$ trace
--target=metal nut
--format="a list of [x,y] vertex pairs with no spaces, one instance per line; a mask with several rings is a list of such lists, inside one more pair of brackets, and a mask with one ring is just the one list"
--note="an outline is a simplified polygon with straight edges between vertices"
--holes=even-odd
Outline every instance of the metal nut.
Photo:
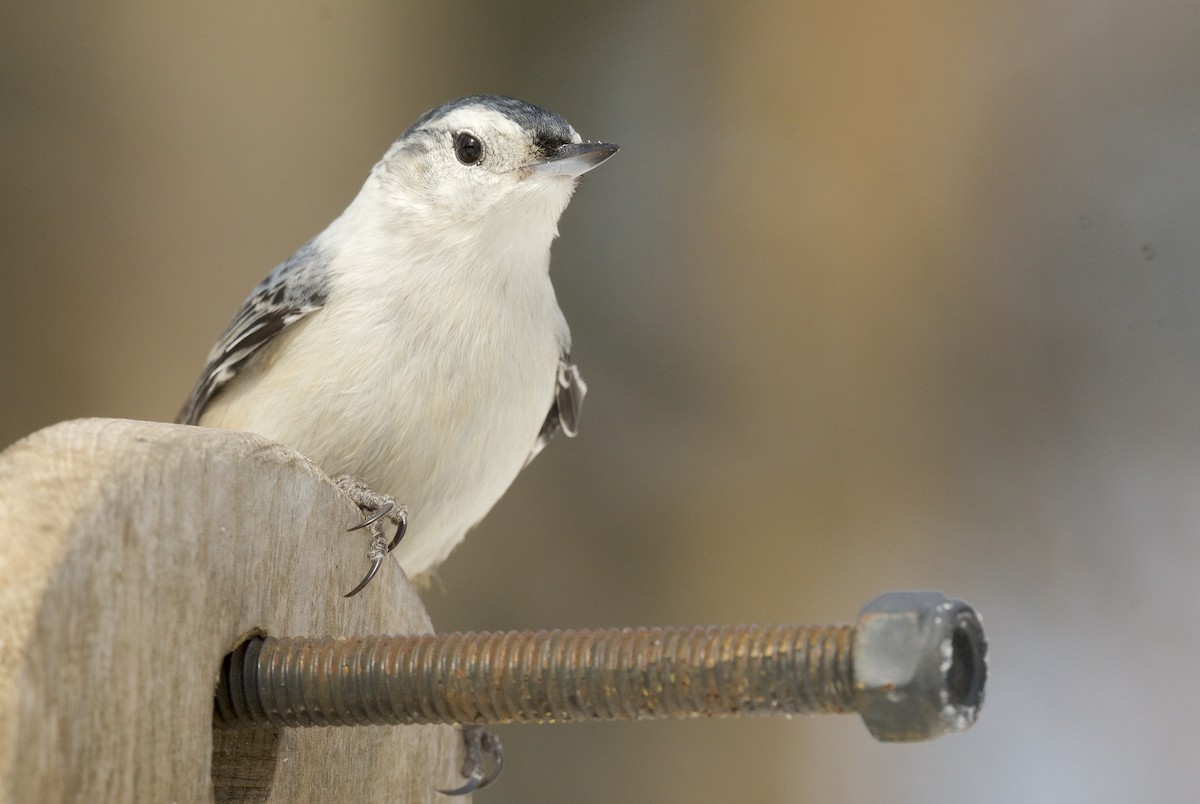
[[873,736],[880,741],[919,741],[966,729],[974,723],[982,703],[986,676],[986,643],[978,615],[962,601],[948,599],[939,592],[896,592],[880,595],[865,606],[858,619],[852,644],[855,706]]

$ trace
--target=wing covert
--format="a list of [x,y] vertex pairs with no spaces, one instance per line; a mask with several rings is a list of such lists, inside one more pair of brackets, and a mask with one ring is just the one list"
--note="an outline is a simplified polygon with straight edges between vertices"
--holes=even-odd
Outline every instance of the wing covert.
[[578,431],[578,424],[582,405],[587,389],[577,366],[570,362],[570,355],[564,352],[560,357],[560,361],[555,380],[554,395],[550,409],[527,462],[531,461],[549,442],[560,430],[569,437],[574,437]]
[[184,407],[177,416],[177,423],[197,424],[207,405],[222,388],[230,382],[254,355],[290,325],[323,307],[328,294],[328,259],[311,241],[272,271],[244,302],[209,354],[206,366]]

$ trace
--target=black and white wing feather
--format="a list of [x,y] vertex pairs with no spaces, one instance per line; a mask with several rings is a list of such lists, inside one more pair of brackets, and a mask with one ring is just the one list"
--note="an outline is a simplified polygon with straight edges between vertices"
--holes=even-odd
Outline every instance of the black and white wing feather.
[[245,301],[208,356],[207,365],[184,407],[176,419],[181,424],[197,424],[207,405],[222,388],[231,381],[253,356],[287,327],[324,306],[328,293],[328,258],[310,242],[273,270]]
[[549,411],[527,463],[539,453],[560,430],[569,437],[574,437],[577,433],[582,404],[587,388],[576,365],[570,362],[570,355],[564,352],[561,356],[555,382],[554,397]]

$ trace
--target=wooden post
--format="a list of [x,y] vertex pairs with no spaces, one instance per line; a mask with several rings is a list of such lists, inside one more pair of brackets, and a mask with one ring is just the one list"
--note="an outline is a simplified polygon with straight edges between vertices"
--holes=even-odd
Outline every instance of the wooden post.
[[327,635],[429,633],[432,627],[419,599],[394,561],[388,561],[372,584],[356,598],[342,598],[366,570],[367,536],[344,532],[361,514],[314,465],[293,451],[254,435],[144,422],[93,419],[68,422],[37,432],[0,453],[0,776],[4,801],[443,801],[434,788],[458,786],[459,738],[449,726],[322,728],[216,732],[211,727],[213,692],[222,657],[248,635]]

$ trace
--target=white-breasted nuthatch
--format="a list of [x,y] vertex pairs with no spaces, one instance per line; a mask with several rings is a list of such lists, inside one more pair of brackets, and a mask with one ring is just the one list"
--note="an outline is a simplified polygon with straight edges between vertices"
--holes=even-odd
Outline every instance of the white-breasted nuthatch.
[[[585,142],[563,118],[535,105],[507,97],[477,95],[448,103],[423,115],[388,150],[344,213],[273,271],[249,296],[219,339],[178,421],[261,434],[297,449],[333,477],[366,510],[378,512],[363,522],[375,531],[367,584],[391,546],[409,576],[420,576],[439,564],[499,499],[518,473],[558,430],[575,435],[585,385],[570,358],[570,335],[548,275],[550,245],[579,177],[617,152],[617,145]],[[378,519],[387,513],[403,535],[406,511],[370,489],[396,494],[412,512],[411,534],[398,545],[384,541]]]

